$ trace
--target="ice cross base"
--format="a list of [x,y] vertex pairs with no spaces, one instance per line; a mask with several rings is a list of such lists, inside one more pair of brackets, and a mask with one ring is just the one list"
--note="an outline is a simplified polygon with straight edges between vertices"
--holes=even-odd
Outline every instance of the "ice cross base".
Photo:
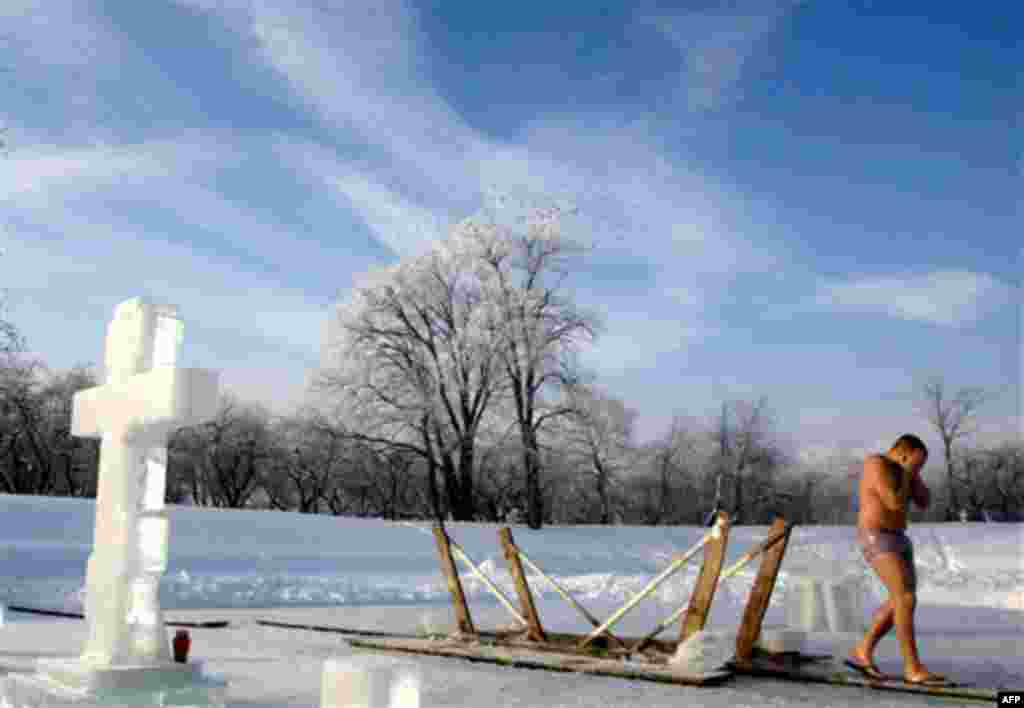
[[204,674],[201,663],[110,667],[104,668],[89,667],[76,660],[46,660],[37,663],[38,673],[31,675],[11,674],[3,679],[0,701],[1,708],[37,708],[68,705],[77,708],[97,708],[104,706],[183,706],[210,708],[225,708],[227,701],[227,682],[222,679]]
[[168,530],[165,503],[167,437],[176,429],[204,422],[216,415],[218,392],[217,372],[201,369],[176,367],[184,330],[176,308],[136,298],[117,305],[105,339],[105,383],[74,395],[71,431],[74,436],[101,437],[93,551],[87,563],[85,612],[89,635],[78,660],[40,661],[34,675],[9,675],[0,681],[0,707],[58,705],[63,701],[81,706],[110,704],[222,706],[227,685],[219,679],[203,676],[198,664],[176,665],[171,659],[158,594],[160,579],[167,568]]

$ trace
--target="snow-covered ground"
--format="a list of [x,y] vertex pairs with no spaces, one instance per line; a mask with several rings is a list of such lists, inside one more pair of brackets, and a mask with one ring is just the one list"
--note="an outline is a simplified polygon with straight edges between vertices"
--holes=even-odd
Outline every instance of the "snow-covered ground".
[[[414,633],[424,621],[452,625],[449,598],[428,526],[273,512],[205,510],[170,506],[171,544],[169,568],[161,587],[161,601],[170,620],[230,619],[230,629],[193,629],[193,654],[231,682],[230,697],[234,706],[319,706],[319,681],[323,658],[348,652],[343,641],[335,635],[257,626],[255,618]],[[1024,688],[1022,633],[1024,616],[1024,527],[1020,524],[912,525],[919,581],[918,640],[929,668],[987,687]],[[907,694],[885,694],[835,686],[806,685],[739,677],[717,688],[693,688],[472,664],[455,659],[405,658],[422,665],[424,706],[610,706],[864,705],[926,705],[928,699]],[[607,616],[667,565],[670,556],[695,544],[706,530],[693,527],[550,527],[537,532],[514,526],[515,539],[525,552],[597,616]],[[81,612],[85,563],[92,544],[93,504],[90,500],[0,496],[2,587],[0,600],[8,604]],[[865,620],[885,594],[860,557],[851,527],[796,527],[765,622],[782,624],[792,575],[812,573],[863,580]],[[85,639],[85,622],[8,612],[0,637],[0,661],[7,670],[27,670],[37,657],[76,655]],[[641,636],[687,600],[700,565],[700,556],[622,620],[616,631]],[[498,545],[496,524],[449,524],[449,533],[511,598],[515,593]],[[735,630],[753,580],[756,562],[718,588],[709,621],[711,630]],[[530,578],[543,622],[551,630],[582,632],[590,628],[541,578]],[[512,618],[478,579],[467,573],[462,578],[477,625],[486,629],[509,624]],[[727,563],[766,535],[767,527],[738,527],[731,532]],[[844,652],[857,637],[812,635],[810,650]],[[898,671],[901,659],[894,635],[879,646],[878,658],[883,670]]]

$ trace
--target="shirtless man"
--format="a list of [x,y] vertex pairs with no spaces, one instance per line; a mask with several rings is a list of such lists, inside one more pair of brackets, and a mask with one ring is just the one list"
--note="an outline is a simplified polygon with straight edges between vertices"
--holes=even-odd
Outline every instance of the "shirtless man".
[[912,544],[906,532],[909,496],[919,508],[928,508],[931,494],[919,476],[928,456],[927,448],[917,436],[907,434],[900,437],[885,455],[873,454],[865,458],[863,474],[859,484],[860,506],[857,527],[857,536],[864,558],[873,568],[889,592],[889,599],[874,613],[872,625],[863,639],[851,652],[849,662],[852,667],[873,678],[885,678],[873,661],[873,653],[879,641],[895,625],[904,661],[904,680],[913,683],[935,684],[944,682],[944,678],[927,670],[919,658],[914,633],[914,612],[916,604],[916,580]]

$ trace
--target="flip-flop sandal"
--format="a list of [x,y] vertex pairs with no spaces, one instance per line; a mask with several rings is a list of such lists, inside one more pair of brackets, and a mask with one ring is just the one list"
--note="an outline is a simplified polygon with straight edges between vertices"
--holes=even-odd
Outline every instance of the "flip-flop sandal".
[[931,675],[920,679],[911,679],[904,677],[902,678],[903,682],[911,685],[934,686],[945,686],[951,683],[948,679],[940,675]]
[[851,668],[869,678],[877,680],[886,680],[889,678],[874,667],[861,664],[851,659],[847,659],[843,662],[847,667]]

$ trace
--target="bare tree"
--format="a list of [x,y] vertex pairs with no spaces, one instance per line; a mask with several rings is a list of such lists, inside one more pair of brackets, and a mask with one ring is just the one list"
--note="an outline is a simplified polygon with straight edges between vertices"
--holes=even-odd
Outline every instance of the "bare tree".
[[836,447],[827,451],[792,459],[780,469],[781,474],[778,481],[784,494],[779,500],[779,511],[788,519],[798,523],[821,523],[828,524],[853,523],[857,512],[855,501],[862,461],[844,448]]
[[[16,325],[5,317],[0,316],[0,361],[5,360],[13,356],[24,352],[26,344],[25,340]],[[6,309],[6,294],[0,300],[0,310]],[[4,144],[0,137],[0,149],[2,149]],[[3,249],[0,249],[0,256],[5,255]],[[2,133],[3,128],[0,128],[0,133]]]
[[477,509],[485,521],[502,522],[515,519],[525,508],[522,492],[522,476],[518,467],[522,457],[522,452],[517,440],[512,438],[516,424],[513,413],[508,407],[509,400],[505,398],[495,399],[488,417],[481,425],[480,434],[481,455],[477,468],[477,478],[474,485],[474,490],[477,497]]
[[[541,528],[544,516],[539,435],[545,421],[573,413],[572,406],[559,402],[548,408],[543,405],[542,390],[554,387],[574,385],[583,380],[573,356],[578,338],[594,339],[599,326],[596,316],[583,313],[559,291],[574,257],[583,250],[560,235],[561,210],[554,208],[534,212],[528,221],[526,233],[512,234],[494,225],[465,220],[456,230],[455,244],[464,253],[471,254],[480,269],[477,274],[487,287],[492,319],[489,329],[503,333],[505,342],[498,350],[508,381],[522,443],[528,525],[534,529]],[[545,282],[550,276],[558,276],[552,285]]]
[[980,407],[991,399],[992,395],[983,389],[975,387],[961,387],[954,396],[950,399],[942,377],[932,377],[922,387],[918,404],[918,411],[934,428],[941,438],[945,455],[947,496],[945,510],[945,521],[953,521],[956,517],[956,509],[960,506],[956,495],[955,458],[955,447],[959,441],[966,438],[975,432],[973,425]]
[[[467,273],[465,257],[450,243],[441,243],[432,253],[381,272],[377,283],[359,289],[350,303],[339,309],[336,332],[331,345],[336,351],[334,366],[321,371],[315,388],[344,397],[365,412],[373,409],[373,427],[380,431],[383,420],[398,426],[405,435],[402,447],[425,457],[436,509],[440,506],[434,481],[437,470],[442,474],[448,506],[457,520],[469,520],[475,517],[473,486],[476,437],[486,410],[501,381],[496,349],[503,343],[494,318],[481,313],[487,308],[480,288]],[[388,444],[386,437],[355,431],[363,442]]]
[[676,414],[666,435],[656,444],[653,462],[658,482],[660,513],[666,523],[702,523],[701,508],[708,498],[706,487],[709,475],[700,476],[701,468],[707,469],[708,453],[697,432],[697,426],[682,416]]
[[[733,492],[731,515],[735,524],[744,523],[749,516],[755,515],[758,505],[791,497],[792,493],[774,488],[769,479],[772,472],[780,466],[784,458],[782,450],[772,435],[772,419],[764,396],[756,402],[738,400],[722,404],[721,412],[709,434],[717,450],[711,462],[714,470],[716,491],[711,514],[721,510],[724,502],[723,482],[730,481]],[[751,493],[750,497],[744,498],[747,491]]]
[[996,511],[1006,514],[1016,514],[1024,510],[1024,445],[1019,441],[1010,441],[988,448],[962,449],[960,457],[962,468],[966,504],[974,514],[984,511]]
[[97,385],[96,375],[86,366],[77,366],[72,369],[52,376],[40,390],[38,399],[46,444],[50,459],[47,469],[54,477],[55,492],[60,495],[94,497],[96,492],[99,457],[99,440],[94,438],[82,438],[71,435],[73,397],[78,392]]
[[562,449],[579,462],[581,470],[592,483],[600,506],[598,523],[607,525],[612,522],[613,512],[611,505],[612,489],[620,484],[619,475],[626,469],[633,451],[632,444],[633,428],[637,414],[634,410],[628,409],[622,401],[595,387],[580,384],[566,387],[567,399],[575,413],[564,417],[556,424]]
[[24,339],[15,325],[6,319],[0,318],[0,356],[10,356],[24,351],[25,347],[25,343]]
[[334,479],[340,472],[346,455],[344,432],[310,411],[277,419],[271,424],[272,447],[267,459],[266,472],[262,483],[269,503],[274,508],[294,510],[300,513],[317,513]]
[[44,365],[38,360],[27,361],[13,356],[7,358],[0,372],[0,439],[2,445],[0,465],[0,481],[4,492],[14,494],[50,494],[54,486],[53,476],[47,474],[49,467],[49,456],[43,431],[43,415],[38,404],[40,384]]
[[213,420],[198,425],[180,429],[172,435],[177,459],[175,469],[186,475],[192,502],[197,506],[209,506],[227,508],[245,508],[262,484],[265,463],[272,457],[273,450],[268,413],[261,406],[241,403],[231,394],[222,394],[217,414]]
[[41,361],[35,359],[27,360],[16,353],[0,357],[0,488],[9,493],[94,496],[98,457],[98,441],[74,437],[70,435],[72,398],[77,391],[96,385],[95,378],[86,367],[80,366],[66,372],[51,373]]

